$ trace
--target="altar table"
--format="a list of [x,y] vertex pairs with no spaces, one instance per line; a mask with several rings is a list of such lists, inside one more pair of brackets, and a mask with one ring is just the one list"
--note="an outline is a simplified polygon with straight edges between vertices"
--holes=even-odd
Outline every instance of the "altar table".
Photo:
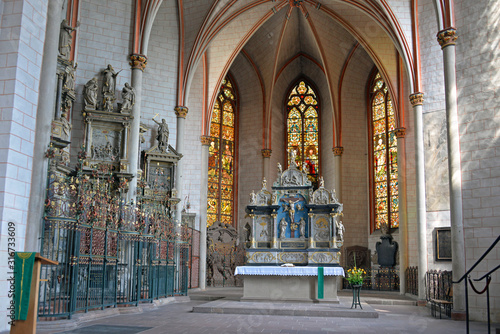
[[244,284],[244,292],[242,300],[249,301],[275,301],[329,303],[339,303],[337,292],[337,278],[345,275],[342,267],[324,267],[324,298],[318,300],[318,267],[306,266],[289,267],[269,266],[241,266],[236,268],[235,275],[242,275]]

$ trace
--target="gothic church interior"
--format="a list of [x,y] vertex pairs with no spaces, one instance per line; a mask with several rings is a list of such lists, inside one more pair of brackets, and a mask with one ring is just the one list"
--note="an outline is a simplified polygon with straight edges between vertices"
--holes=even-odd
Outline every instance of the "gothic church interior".
[[[46,287],[60,294],[66,281],[69,294],[78,294],[77,282],[96,274],[99,264],[108,263],[98,277],[107,277],[114,290],[95,305],[109,305],[147,297],[115,277],[133,277],[132,271],[119,265],[136,258],[131,249],[137,245],[166,271],[180,278],[164,289],[184,293],[187,286],[205,288],[212,263],[207,263],[207,230],[216,225],[234,228],[235,234],[228,237],[245,245],[249,195],[262,189],[264,178],[270,190],[280,168],[287,169],[292,162],[305,172],[315,190],[323,184],[343,205],[343,242],[339,264],[347,267],[351,250],[363,251],[366,268],[380,273],[376,246],[383,235],[390,235],[399,246],[391,268],[395,282],[390,289],[426,301],[426,272],[448,271],[456,281],[478,260],[500,234],[500,47],[500,2],[484,0],[212,0],[0,0],[0,122],[1,126],[0,169],[1,259],[8,258],[8,222],[16,223],[15,250],[48,253],[54,260],[67,261],[67,267],[44,273],[54,284]],[[196,282],[182,283],[185,278],[168,261],[181,261],[185,253],[168,253],[178,241],[197,256]],[[500,284],[498,271],[491,274],[490,297],[492,321],[500,322]],[[469,290],[470,319],[487,320],[486,301]],[[477,279],[493,270],[500,260],[498,245],[470,275]],[[466,310],[464,285],[454,285],[452,318],[462,319]],[[0,330],[7,329],[7,295],[0,298]],[[90,307],[76,303],[63,312],[72,312]],[[79,267],[69,279],[72,255]],[[410,271],[415,269],[413,289],[408,284]],[[6,285],[7,274],[2,270],[0,280]]]

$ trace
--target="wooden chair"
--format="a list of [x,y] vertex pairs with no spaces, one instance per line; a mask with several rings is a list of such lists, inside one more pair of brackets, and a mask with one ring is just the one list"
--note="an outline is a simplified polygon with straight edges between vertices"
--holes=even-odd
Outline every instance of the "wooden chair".
[[446,315],[451,318],[451,310],[453,306],[453,287],[451,286],[448,290],[445,300],[436,299],[432,299],[430,300],[431,308],[431,312],[432,316],[437,317],[437,309],[439,309],[439,317],[441,320],[442,316],[442,310],[444,309]]

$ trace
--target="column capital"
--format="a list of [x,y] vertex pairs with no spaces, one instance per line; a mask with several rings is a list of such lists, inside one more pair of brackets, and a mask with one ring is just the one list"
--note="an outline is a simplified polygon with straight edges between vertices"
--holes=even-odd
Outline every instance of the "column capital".
[[413,106],[422,105],[424,101],[424,93],[420,92],[415,92],[417,93],[414,93],[409,96],[410,102],[412,105]]
[[270,149],[262,149],[261,152],[263,157],[266,158],[270,158],[271,156],[272,150]]
[[188,108],[184,106],[177,106],[174,108],[176,116],[180,118],[186,118],[188,112]]
[[202,144],[202,146],[209,146],[212,140],[213,139],[209,136],[202,136],[201,135],[200,140]]
[[343,152],[344,152],[344,148],[339,146],[332,148],[332,150],[334,154],[334,156],[342,156]]
[[406,128],[402,127],[400,128],[395,129],[395,133],[397,138],[405,138],[406,132]]
[[437,39],[442,49],[450,45],[455,45],[458,37],[456,34],[456,29],[452,27],[442,30],[437,33]]
[[137,54],[131,54],[130,57],[130,63],[129,63],[133,70],[134,69],[139,69],[143,72],[146,67],[147,63],[147,58],[145,55]]

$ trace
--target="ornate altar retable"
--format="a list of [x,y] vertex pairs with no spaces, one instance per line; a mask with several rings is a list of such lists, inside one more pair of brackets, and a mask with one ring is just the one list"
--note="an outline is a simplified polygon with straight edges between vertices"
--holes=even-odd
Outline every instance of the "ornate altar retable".
[[[250,194],[250,203],[245,209],[252,221],[246,227],[246,266],[237,267],[235,274],[244,275],[244,300],[279,300],[315,302],[338,302],[337,291],[337,276],[344,276],[343,268],[339,267],[340,249],[343,243],[344,226],[338,219],[342,212],[343,206],[335,197],[335,193],[325,189],[323,180],[321,177],[319,188],[315,191],[306,173],[298,169],[293,154],[287,170],[283,171],[278,163],[278,176],[272,187],[272,192],[268,191],[265,178],[259,192]],[[318,293],[322,291],[324,286],[324,295],[318,298]]]

